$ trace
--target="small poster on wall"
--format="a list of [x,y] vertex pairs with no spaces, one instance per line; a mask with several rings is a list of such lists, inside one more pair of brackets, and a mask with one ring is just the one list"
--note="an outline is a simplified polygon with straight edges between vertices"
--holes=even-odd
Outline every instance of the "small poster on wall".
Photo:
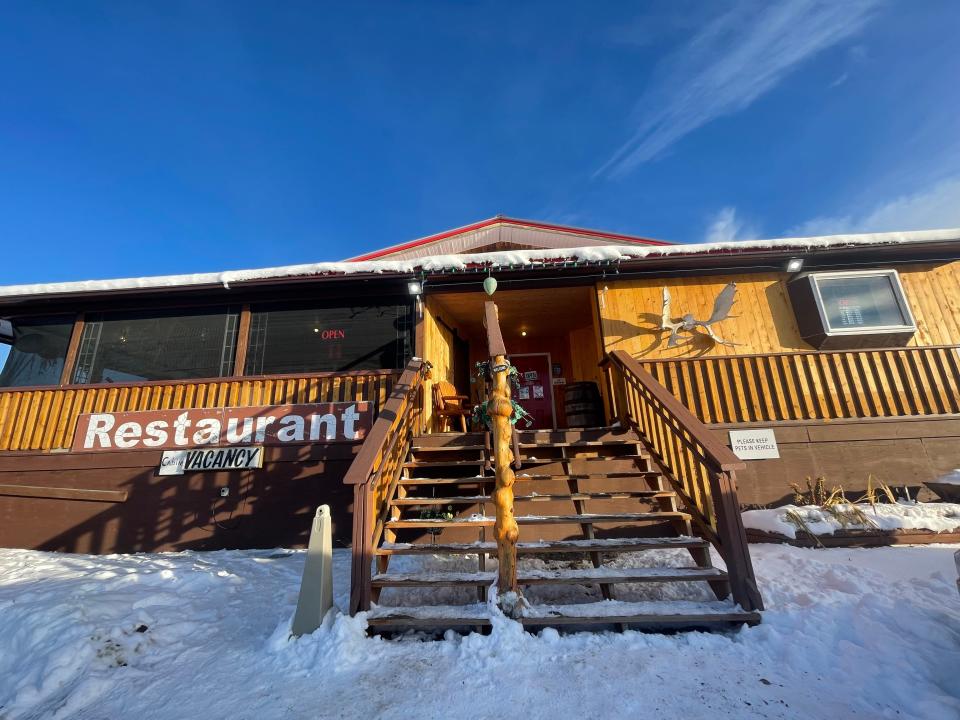
[[536,382],[538,379],[538,372],[535,370],[532,370],[524,372],[524,380],[528,382]]
[[541,385],[533,385],[533,399],[543,399],[544,395],[543,386]]
[[527,386],[523,386],[519,388],[519,400],[526,400],[530,399],[530,388]]

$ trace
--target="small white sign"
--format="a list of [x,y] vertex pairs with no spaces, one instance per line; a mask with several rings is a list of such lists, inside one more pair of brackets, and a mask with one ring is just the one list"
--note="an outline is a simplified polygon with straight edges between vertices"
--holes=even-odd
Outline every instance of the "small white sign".
[[169,450],[163,452],[157,475],[181,475],[188,471],[217,471],[261,468],[263,463],[263,447],[255,446],[242,447],[216,448],[181,450]]
[[743,430],[729,430],[729,437],[732,451],[741,460],[766,459],[776,459],[780,457],[778,446],[775,435],[774,430],[769,428],[756,428]]

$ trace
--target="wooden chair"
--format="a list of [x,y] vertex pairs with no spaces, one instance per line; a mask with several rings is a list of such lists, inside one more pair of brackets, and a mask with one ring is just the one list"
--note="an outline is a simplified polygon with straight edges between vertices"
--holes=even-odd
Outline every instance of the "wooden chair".
[[440,432],[444,431],[446,426],[452,418],[459,417],[462,432],[467,432],[467,418],[472,415],[472,409],[469,404],[469,397],[458,394],[454,385],[446,381],[438,381],[433,384],[432,392],[433,396],[433,407],[435,417],[439,418]]

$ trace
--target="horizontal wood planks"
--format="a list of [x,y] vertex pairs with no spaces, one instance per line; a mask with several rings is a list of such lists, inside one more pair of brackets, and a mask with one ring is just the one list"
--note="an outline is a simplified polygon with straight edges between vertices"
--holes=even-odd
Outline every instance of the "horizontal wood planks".
[[164,382],[123,385],[7,390],[0,391],[0,451],[49,450],[69,448],[79,415],[94,412],[116,412],[167,409],[274,405],[367,400],[373,402],[376,412],[386,401],[397,375],[396,371],[364,371],[348,373],[324,373],[311,376],[239,378],[190,382]]
[[705,423],[762,422],[923,416],[960,413],[960,347],[912,347],[894,349],[767,354],[639,362],[647,371]]

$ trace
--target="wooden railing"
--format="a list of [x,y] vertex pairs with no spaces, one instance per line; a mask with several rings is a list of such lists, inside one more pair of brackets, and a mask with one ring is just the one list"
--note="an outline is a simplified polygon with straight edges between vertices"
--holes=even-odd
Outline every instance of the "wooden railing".
[[392,541],[392,531],[384,529],[390,512],[389,501],[400,475],[414,436],[423,432],[424,380],[430,365],[418,359],[413,359],[400,377],[344,478],[344,483],[354,488],[350,614],[368,610],[372,601],[371,568],[373,551],[383,537]]
[[960,413],[960,345],[887,349],[783,353],[648,361],[640,360],[639,364],[705,423],[733,423],[917,416]]
[[94,412],[118,412],[148,410],[250,406],[370,400],[376,412],[385,402],[399,373],[392,370],[333,372],[283,376],[273,376],[68,386],[47,388],[0,389],[0,451],[45,451],[70,447],[79,415]]
[[746,610],[762,610],[762,601],[755,579],[736,492],[736,471],[745,467],[729,448],[632,357],[619,349],[607,357],[602,364],[607,374],[616,415],[622,424],[631,427],[643,436],[661,471],[671,484],[702,533],[712,543],[726,563],[733,598]]

